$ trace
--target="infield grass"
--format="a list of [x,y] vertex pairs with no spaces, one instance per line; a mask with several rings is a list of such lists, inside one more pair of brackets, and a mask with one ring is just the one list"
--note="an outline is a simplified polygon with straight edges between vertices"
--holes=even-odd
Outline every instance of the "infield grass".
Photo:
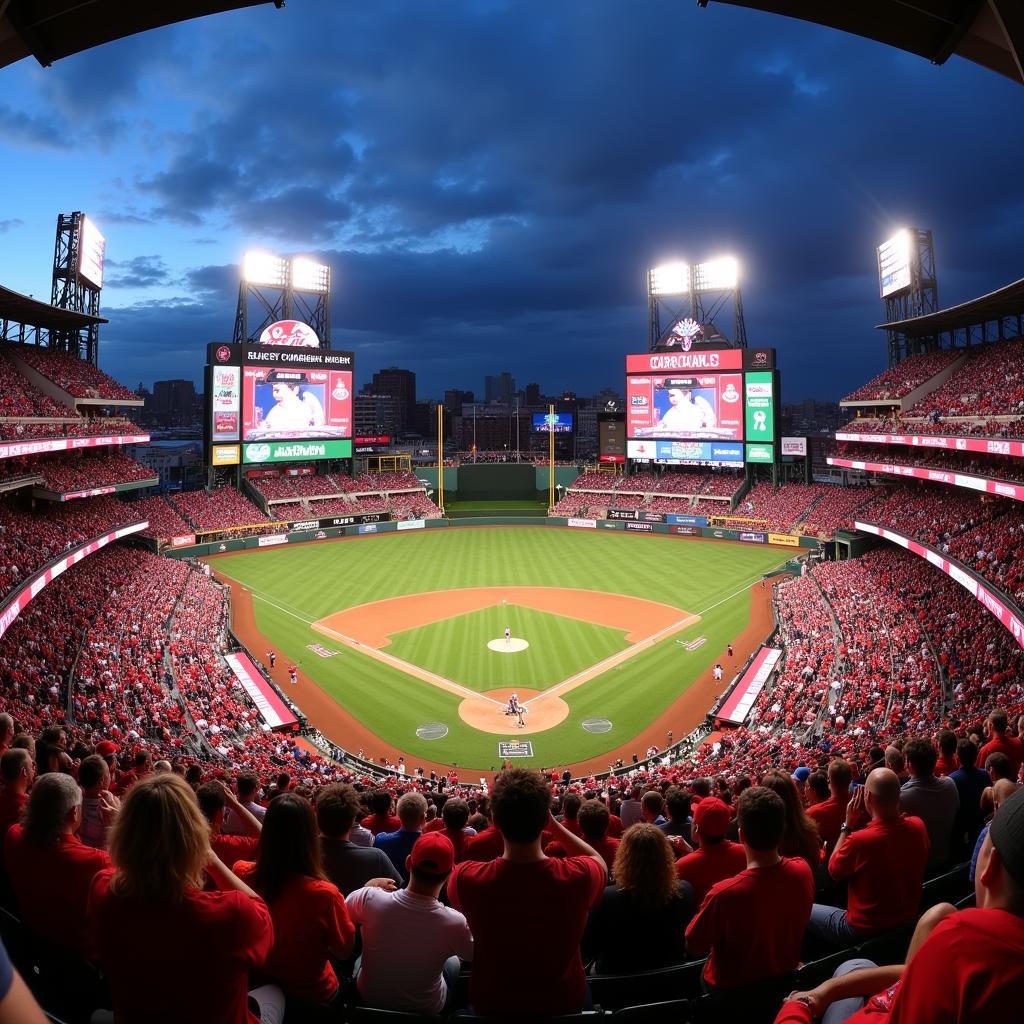
[[[540,767],[568,764],[611,751],[631,741],[684,691],[701,672],[713,665],[749,621],[750,587],[768,570],[782,564],[790,553],[766,547],[618,533],[594,533],[542,527],[478,527],[395,533],[256,551],[213,559],[213,568],[251,590],[258,627],[283,658],[292,660],[382,740],[379,750],[366,750],[369,756],[393,755],[395,749],[436,762],[486,770],[498,766],[497,735],[483,733],[464,724],[458,716],[459,698],[345,646],[336,657],[321,659],[306,648],[326,641],[310,624],[337,611],[389,597],[464,587],[547,586],[596,590],[656,600],[702,616],[702,620],[567,694],[570,716],[553,729],[530,737],[536,757],[520,762]],[[429,721],[447,724],[448,735],[439,741],[418,740],[415,729]],[[589,716],[612,720],[611,732],[588,734],[579,723]],[[707,642],[691,654],[676,642],[704,636]],[[449,643],[472,648],[476,643],[452,636]],[[302,688],[288,693],[302,707]],[[506,739],[520,739],[512,729]]]
[[[623,632],[582,621],[514,605],[491,607],[395,634],[386,649],[388,653],[480,692],[500,688],[525,688],[543,690],[628,647]],[[522,652],[492,651],[486,644],[496,639],[503,643],[506,624],[514,637],[526,639],[530,646]]]

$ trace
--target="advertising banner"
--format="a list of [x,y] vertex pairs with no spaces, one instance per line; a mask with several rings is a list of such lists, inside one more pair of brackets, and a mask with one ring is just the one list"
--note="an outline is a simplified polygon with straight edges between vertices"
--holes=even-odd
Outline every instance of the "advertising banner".
[[626,374],[673,373],[677,372],[739,370],[743,368],[743,349],[695,350],[687,352],[630,354],[626,358]]
[[787,437],[785,436],[781,438],[781,454],[784,456],[791,456],[806,457],[807,453],[807,437]]
[[192,545],[196,543],[196,539],[195,534],[187,534],[170,538],[170,543],[172,547],[179,547]]
[[768,543],[773,545],[791,547],[800,547],[799,537],[785,534],[768,533]]
[[570,518],[567,521],[567,525],[571,527],[580,528],[595,529],[597,525],[596,520],[592,519]]
[[1024,457],[1024,441],[998,438],[962,437],[947,435],[883,434],[869,434],[842,432],[836,432],[836,440],[877,444],[903,445],[954,451],[967,451],[986,454],[1020,457]]
[[1024,485],[1011,483],[973,475],[926,468],[829,457],[827,461],[829,465],[877,473],[907,477],[964,488],[1010,498],[1017,501],[1024,501]]
[[401,531],[410,530],[421,529],[425,528],[425,520],[418,519],[416,520],[402,520],[397,522],[397,530]]
[[266,547],[286,544],[288,539],[286,535],[281,534],[276,535],[260,536],[258,539],[258,547]]
[[219,445],[211,447],[211,461],[212,465],[217,466],[238,465],[241,460],[241,447],[237,444],[232,445]]
[[140,433],[133,435],[101,436],[81,438],[59,438],[50,440],[20,441],[0,444],[0,459],[10,458],[61,451],[140,443],[146,443],[151,439],[149,434]]
[[660,464],[741,466],[744,460],[743,443],[687,441],[648,441],[628,440],[627,447],[629,458],[635,461],[655,462]]
[[211,369],[211,415],[210,438],[213,442],[224,441],[238,441],[240,437],[241,385],[241,368],[237,366],[213,365]]
[[1018,646],[1024,648],[1024,615],[1019,608],[1011,604],[1000,594],[962,566],[946,558],[934,550],[919,543],[902,534],[871,523],[854,521],[855,529],[878,536],[898,545],[923,558],[948,575],[966,589],[983,605],[989,610],[1012,635]]
[[264,443],[250,443],[242,446],[242,461],[247,464],[263,464],[295,461],[350,458],[352,454],[352,444],[350,440],[325,440],[323,441],[280,441]]
[[767,534],[756,532],[740,532],[739,537],[740,541],[764,544],[768,542]]
[[297,723],[297,719],[284,703],[273,687],[266,680],[246,654],[238,653],[225,655],[225,660],[238,681],[255,705],[261,716],[271,729],[290,727]]
[[748,463],[771,464],[774,460],[773,450],[774,446],[770,444],[746,444],[746,460]]
[[635,509],[618,510],[620,509],[609,508],[607,511],[607,518],[615,520],[634,520],[638,517]]
[[265,328],[259,339],[259,345],[273,345],[293,347],[319,347],[319,340],[313,328],[301,321],[289,320],[282,320],[274,323]]
[[645,522],[625,522],[625,529],[628,531],[653,532],[653,524]]
[[677,525],[702,526],[707,526],[708,522],[707,517],[703,516],[697,516],[674,514],[670,513],[666,515],[666,523]]
[[746,441],[751,442],[760,441],[771,444],[774,440],[774,375],[770,372],[752,372],[745,375],[745,419]]
[[689,536],[701,536],[701,530],[698,526],[682,525],[674,525],[670,527],[670,532],[678,535]]
[[733,688],[731,693],[715,717],[720,721],[739,726],[746,720],[754,704],[781,658],[782,649],[763,646]]
[[338,516],[287,522],[286,527],[289,532],[303,532],[334,527],[379,523],[389,521],[390,513],[369,513],[347,516]]

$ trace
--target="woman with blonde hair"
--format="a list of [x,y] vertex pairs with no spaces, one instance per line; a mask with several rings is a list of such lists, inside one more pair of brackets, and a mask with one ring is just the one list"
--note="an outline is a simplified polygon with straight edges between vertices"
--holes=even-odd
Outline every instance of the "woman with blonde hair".
[[653,824],[638,823],[625,830],[616,851],[613,867],[614,882],[606,888],[602,900],[592,911],[581,944],[584,959],[594,963],[596,973],[616,974],[668,966],[685,961],[684,934],[695,909],[692,888],[689,883],[678,879],[675,868],[675,855],[663,832]]
[[[128,792],[109,835],[109,853],[114,866],[97,874],[90,895],[89,918],[98,959],[110,984],[117,1024],[255,1024],[260,1020],[277,1024],[283,1018],[284,994],[272,985],[247,993],[249,970],[264,965],[274,940],[270,914],[263,900],[225,866],[209,847],[209,825],[199,809],[194,791],[175,774],[159,773],[140,780]],[[217,891],[203,891],[207,875],[216,883]]]
[[763,778],[761,785],[772,790],[782,799],[786,809],[786,821],[779,852],[784,857],[796,857],[805,859],[814,875],[818,872],[821,862],[821,839],[816,822],[807,815],[794,780],[791,776],[777,769],[770,769]]

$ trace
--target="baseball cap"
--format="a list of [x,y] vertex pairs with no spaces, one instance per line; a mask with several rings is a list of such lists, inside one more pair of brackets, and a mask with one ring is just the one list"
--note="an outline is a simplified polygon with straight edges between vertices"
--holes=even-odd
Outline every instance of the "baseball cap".
[[702,833],[712,838],[725,836],[731,823],[731,814],[728,805],[718,798],[714,797],[707,797],[702,799],[697,803],[693,813],[693,820]]
[[455,851],[451,840],[441,832],[431,832],[420,836],[416,841],[411,851],[411,867],[435,876],[446,875],[451,872],[454,864]]
[[990,835],[993,845],[998,852],[1001,860],[1008,873],[1019,883],[1024,884],[1024,787],[1021,787],[1000,806],[993,819],[990,828]]
[[799,766],[793,773],[793,779],[802,784],[805,783],[810,775],[810,769],[805,766]]
[[96,753],[103,758],[109,757],[117,754],[119,749],[116,744],[109,740],[101,740],[96,746]]

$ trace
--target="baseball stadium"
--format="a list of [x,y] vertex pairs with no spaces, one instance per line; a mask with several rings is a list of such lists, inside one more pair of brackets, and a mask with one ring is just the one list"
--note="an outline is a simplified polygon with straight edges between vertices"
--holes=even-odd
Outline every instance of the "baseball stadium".
[[[801,429],[784,406],[798,363],[783,336],[767,341],[742,297],[746,269],[730,255],[646,270],[646,326],[617,349],[615,387],[590,401],[488,378],[486,403],[450,390],[443,401],[415,402],[415,374],[395,367],[368,376],[380,355],[360,325],[338,327],[345,301],[313,229],[304,254],[248,249],[236,265],[214,268],[238,302],[216,333],[173,346],[181,375],[203,381],[188,475],[146,420],[153,398],[118,378],[100,338],[131,312],[100,303],[105,280],[164,273],[153,258],[107,249],[101,214],[57,212],[49,301],[0,285],[0,1024],[392,1022],[622,1019],[626,1022],[997,1022],[1020,1019],[1024,966],[1024,280],[998,281],[984,264],[970,268],[975,297],[943,307],[932,229],[906,226],[873,241],[881,322],[857,325],[887,364],[879,375],[845,379],[837,429]],[[1024,23],[1016,0],[852,4],[699,0],[700,19],[793,18],[942,65],[955,58],[1024,86]],[[282,3],[0,1],[0,76],[21,61],[47,68],[129,36],[145,51],[174,23],[289,14]],[[25,225],[0,203],[0,236]],[[34,129],[0,100],[0,123]],[[140,226],[146,219],[127,209],[109,222]]]

